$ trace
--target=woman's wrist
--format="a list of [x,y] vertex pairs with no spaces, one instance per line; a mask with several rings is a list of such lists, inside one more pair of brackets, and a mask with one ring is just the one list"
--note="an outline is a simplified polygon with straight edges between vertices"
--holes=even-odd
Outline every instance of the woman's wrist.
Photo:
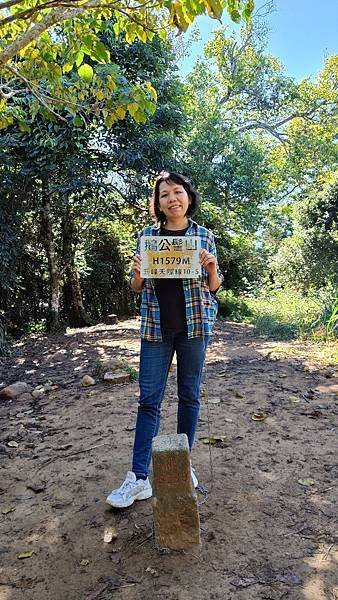
[[217,268],[214,273],[209,273],[209,278],[208,276],[209,281],[208,282],[209,290],[212,292],[217,290],[221,285],[221,280],[219,276],[218,277]]
[[144,278],[134,276],[131,280],[131,286],[132,290],[136,292],[140,292],[142,290],[144,281]]

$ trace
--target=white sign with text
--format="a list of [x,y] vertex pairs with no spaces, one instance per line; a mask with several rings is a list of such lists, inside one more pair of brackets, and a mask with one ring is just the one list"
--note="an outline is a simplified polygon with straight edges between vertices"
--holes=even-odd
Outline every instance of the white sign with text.
[[141,278],[198,278],[201,274],[201,266],[199,260],[199,252],[201,248],[201,241],[199,236],[142,236],[140,249],[141,255]]

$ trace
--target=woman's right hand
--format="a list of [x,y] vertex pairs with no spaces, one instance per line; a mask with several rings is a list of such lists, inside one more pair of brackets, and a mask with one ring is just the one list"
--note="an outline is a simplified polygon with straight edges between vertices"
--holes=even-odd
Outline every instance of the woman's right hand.
[[140,256],[136,254],[133,259],[132,268],[133,273],[133,277],[131,282],[131,286],[134,292],[140,292],[142,289],[144,280],[141,276],[141,258]]
[[136,254],[133,258],[132,269],[134,276],[135,279],[140,279],[141,277],[141,256]]

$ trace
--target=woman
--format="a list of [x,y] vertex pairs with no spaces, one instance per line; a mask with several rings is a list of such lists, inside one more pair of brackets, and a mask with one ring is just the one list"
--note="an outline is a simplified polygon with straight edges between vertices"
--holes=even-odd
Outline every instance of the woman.
[[[153,438],[158,433],[160,422],[160,410],[170,366],[175,352],[177,357],[177,380],[178,398],[177,433],[186,433],[191,451],[193,445],[200,407],[200,387],[206,350],[217,313],[217,302],[213,294],[221,286],[222,276],[219,270],[213,233],[193,221],[191,217],[197,209],[199,197],[189,181],[182,174],[163,172],[157,179],[154,192],[154,211],[158,224],[144,229],[139,234],[136,254],[133,261],[131,287],[136,292],[142,292],[141,315],[141,345],[139,379],[140,394],[133,453],[132,467],[121,487],[111,492],[106,502],[114,507],[123,508],[131,505],[136,500],[151,498],[152,490],[148,476]],[[141,274],[140,237],[149,236],[199,236],[201,241],[200,259],[202,274],[198,279],[142,279]],[[192,479],[195,488],[199,484],[192,469]]]

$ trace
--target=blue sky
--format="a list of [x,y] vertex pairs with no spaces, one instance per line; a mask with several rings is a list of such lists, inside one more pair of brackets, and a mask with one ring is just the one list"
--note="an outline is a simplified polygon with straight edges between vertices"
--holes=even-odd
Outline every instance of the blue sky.
[[[308,77],[313,77],[322,69],[326,55],[338,54],[338,0],[278,0],[274,0],[274,11],[265,18],[269,33],[267,51],[280,59],[284,65],[288,75],[298,80]],[[204,17],[200,17],[196,20],[201,36],[201,41],[194,43],[190,52],[190,56],[185,58],[178,63],[180,73],[184,75],[190,72],[196,59],[203,54],[203,46],[210,37],[212,31],[220,25],[217,21]],[[256,0],[256,6],[260,7],[267,0]],[[231,29],[240,30],[238,25],[230,23]],[[224,24],[230,24],[229,20],[226,16],[222,20]]]

